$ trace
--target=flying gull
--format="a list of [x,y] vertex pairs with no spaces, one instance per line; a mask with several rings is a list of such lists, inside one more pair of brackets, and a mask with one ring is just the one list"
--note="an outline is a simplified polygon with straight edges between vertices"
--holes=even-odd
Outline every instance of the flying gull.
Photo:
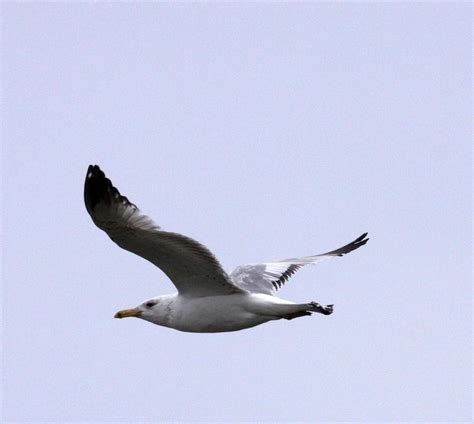
[[119,246],[146,259],[162,270],[177,288],[177,293],[154,297],[133,308],[116,312],[115,318],[137,317],[155,324],[187,332],[207,333],[236,331],[256,326],[272,320],[291,319],[310,315],[314,312],[329,316],[333,311],[333,305],[323,306],[315,302],[298,304],[276,297],[276,293],[296,271],[308,264],[314,264],[326,259],[347,254],[368,242],[367,232],[343,247],[323,254],[264,263],[238,266],[230,275],[226,273],[219,262],[207,247],[188,237],[177,233],[164,231],[117,190],[97,165],[90,165],[86,176],[84,194],[86,208],[96,226],[103,230]]

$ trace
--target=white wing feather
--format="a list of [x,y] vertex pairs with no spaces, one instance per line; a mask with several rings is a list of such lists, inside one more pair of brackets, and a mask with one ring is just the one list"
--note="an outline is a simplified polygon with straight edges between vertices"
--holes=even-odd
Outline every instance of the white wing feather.
[[255,264],[242,265],[236,268],[230,275],[231,278],[235,285],[250,292],[274,295],[294,273],[307,264],[315,264],[327,259],[337,256],[341,256],[354,250],[367,243],[367,234],[366,232],[352,242],[338,249],[323,254],[298,258],[292,258],[274,262]]

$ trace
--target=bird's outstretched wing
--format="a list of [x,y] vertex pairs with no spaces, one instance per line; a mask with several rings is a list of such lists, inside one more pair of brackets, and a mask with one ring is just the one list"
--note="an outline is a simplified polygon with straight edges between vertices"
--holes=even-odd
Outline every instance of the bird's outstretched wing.
[[242,292],[243,290],[234,285],[214,255],[204,246],[198,242],[181,234],[163,231],[152,219],[145,215],[113,186],[111,182],[97,165],[90,165],[88,169],[85,182],[84,197],[86,208],[95,224],[101,229],[105,231],[114,242],[121,247],[146,259],[161,269],[171,280],[181,294],[194,297],[215,296]]
[[298,258],[291,258],[279,261],[257,264],[242,265],[236,268],[230,275],[234,284],[250,292],[274,295],[278,289],[280,289],[290,277],[304,265],[317,263],[329,258],[337,256],[342,256],[366,244],[368,240],[366,232],[350,243],[338,249],[323,254]]

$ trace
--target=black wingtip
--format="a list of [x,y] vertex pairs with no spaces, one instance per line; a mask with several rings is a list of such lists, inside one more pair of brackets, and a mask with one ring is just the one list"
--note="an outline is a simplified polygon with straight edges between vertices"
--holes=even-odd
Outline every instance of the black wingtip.
[[89,165],[86,176],[84,188],[84,199],[87,211],[92,214],[97,204],[102,203],[109,206],[113,203],[121,203],[137,210],[137,207],[127,199],[127,197],[121,195],[119,191],[114,187],[111,181],[100,168],[98,165]]
[[367,238],[368,232],[365,232],[359,237],[355,240],[354,241],[353,243],[358,245],[358,247],[366,244],[369,240],[368,236]]
[[[105,200],[108,198],[107,194],[107,179],[105,175],[98,165],[89,165],[86,176],[84,190],[84,199],[86,207],[89,213],[93,212],[95,207],[101,200]],[[110,184],[111,184],[109,180],[108,182]]]
[[368,236],[367,238],[368,232],[366,232],[364,233],[351,243],[349,244],[352,245],[353,245],[355,249],[364,245],[369,241],[369,240]]
[[360,236],[350,243],[340,248],[333,251],[326,253],[329,255],[343,256],[343,255],[348,253],[364,245],[368,242],[369,238],[367,238],[368,233],[366,232]]

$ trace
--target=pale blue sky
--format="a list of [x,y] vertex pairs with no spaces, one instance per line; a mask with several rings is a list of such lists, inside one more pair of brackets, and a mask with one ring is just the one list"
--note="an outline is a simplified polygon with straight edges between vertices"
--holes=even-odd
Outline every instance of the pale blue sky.
[[[471,7],[469,3],[401,3],[184,4],[148,3],[3,3],[3,412],[5,421],[274,421],[469,421],[471,416],[471,264],[470,155],[471,79],[470,56]],[[182,333],[137,320],[113,320],[113,313],[150,297],[175,291],[166,276],[147,262],[118,248],[93,225],[82,204],[83,181],[88,163],[99,163],[121,191],[166,229],[185,233],[208,245],[230,272],[238,264],[320,253],[340,246],[368,230],[371,242],[351,255],[299,271],[279,294],[285,299],[335,304],[335,314],[275,322],[237,333],[206,335]]]

